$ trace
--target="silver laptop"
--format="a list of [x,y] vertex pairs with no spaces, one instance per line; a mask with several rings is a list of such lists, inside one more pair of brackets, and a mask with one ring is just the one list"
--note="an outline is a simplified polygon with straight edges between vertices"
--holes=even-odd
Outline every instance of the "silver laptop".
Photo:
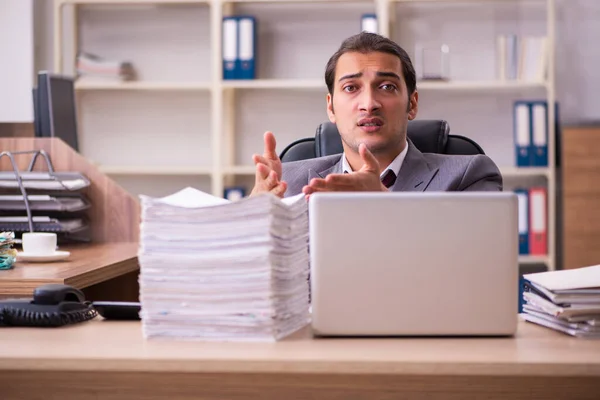
[[508,192],[445,192],[399,193],[321,193],[312,195],[309,204],[311,276],[312,322],[314,334],[323,336],[400,335],[512,335],[516,332],[518,305],[518,208],[516,195]]

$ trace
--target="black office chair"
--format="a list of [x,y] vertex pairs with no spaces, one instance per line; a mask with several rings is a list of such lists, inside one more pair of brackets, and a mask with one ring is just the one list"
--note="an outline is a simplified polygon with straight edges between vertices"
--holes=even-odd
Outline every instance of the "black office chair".
[[[408,123],[407,134],[417,149],[424,153],[432,153],[456,155],[466,155],[485,154],[482,148],[475,141],[463,136],[449,134],[450,130],[449,124],[443,120],[415,120]],[[286,147],[280,154],[281,162],[287,162],[307,159],[343,153],[342,142],[336,125],[330,122],[324,122],[317,127],[315,137],[299,139]]]

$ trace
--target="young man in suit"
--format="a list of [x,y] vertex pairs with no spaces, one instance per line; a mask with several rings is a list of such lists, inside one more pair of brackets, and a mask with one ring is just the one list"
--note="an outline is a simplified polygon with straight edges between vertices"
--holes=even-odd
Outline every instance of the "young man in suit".
[[315,192],[332,191],[502,191],[502,177],[497,167],[491,159],[484,155],[464,156],[421,153],[407,137],[407,123],[416,117],[418,109],[418,96],[415,71],[408,54],[394,42],[377,34],[363,32],[345,40],[328,62],[325,73],[325,80],[328,88],[327,109],[329,120],[336,124],[341,137],[344,151],[342,155],[334,155],[282,164],[277,154],[275,137],[270,131],[264,134],[264,154],[252,156],[256,166],[255,186],[251,195],[267,192],[271,192],[281,197],[303,193],[308,196]]

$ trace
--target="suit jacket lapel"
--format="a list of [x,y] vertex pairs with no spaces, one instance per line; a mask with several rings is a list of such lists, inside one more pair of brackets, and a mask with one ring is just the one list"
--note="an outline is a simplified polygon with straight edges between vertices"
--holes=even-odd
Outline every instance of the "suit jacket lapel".
[[398,175],[395,183],[392,187],[391,191],[424,191],[439,170],[439,168],[431,168],[424,158],[422,153],[408,139],[408,150]]
[[328,175],[334,173],[342,173],[343,169],[342,157],[340,154],[340,157],[338,161],[332,166],[323,170],[318,171],[320,170],[309,169],[308,180],[309,183],[311,179],[316,178],[324,178]]

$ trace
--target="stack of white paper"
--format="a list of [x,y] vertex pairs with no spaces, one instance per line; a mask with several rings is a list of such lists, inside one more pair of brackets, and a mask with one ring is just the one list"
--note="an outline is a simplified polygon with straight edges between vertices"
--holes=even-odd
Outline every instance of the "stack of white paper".
[[140,246],[139,250],[141,318],[145,337],[167,337],[215,340],[270,341],[281,339],[309,323],[309,283],[308,226],[307,205],[303,195],[284,199],[268,194],[232,202],[187,187],[174,195],[158,199],[142,196],[142,216]]
[[525,302],[522,315],[525,320],[575,336],[586,337],[600,337],[600,265],[577,269],[528,274],[524,275],[525,283],[525,289],[523,295]]

